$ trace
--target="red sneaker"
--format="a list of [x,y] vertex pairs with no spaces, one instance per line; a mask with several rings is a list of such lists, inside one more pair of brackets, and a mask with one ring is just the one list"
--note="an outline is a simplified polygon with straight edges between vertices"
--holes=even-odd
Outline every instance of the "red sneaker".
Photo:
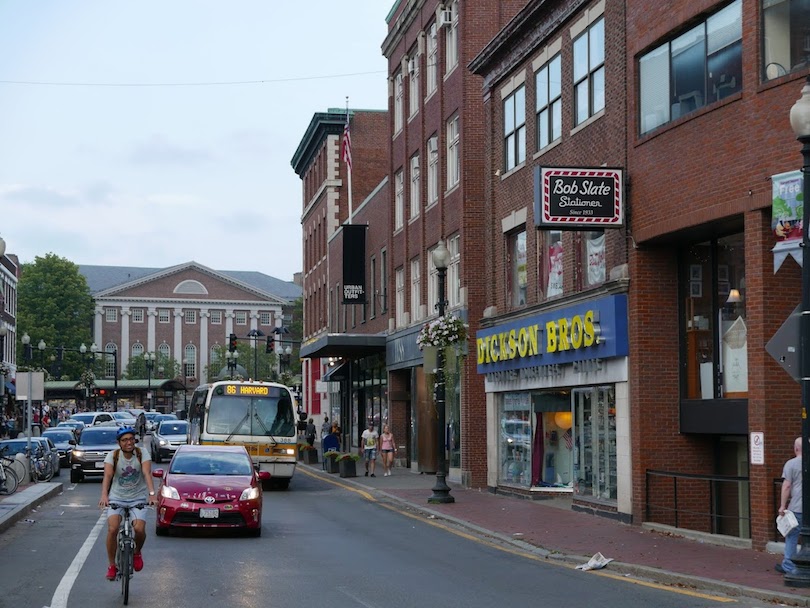
[[111,581],[114,581],[117,575],[117,567],[114,565],[110,565],[108,569],[106,574],[106,578]]
[[135,553],[133,557],[133,565],[134,571],[139,572],[143,569],[144,564],[143,559],[141,553]]

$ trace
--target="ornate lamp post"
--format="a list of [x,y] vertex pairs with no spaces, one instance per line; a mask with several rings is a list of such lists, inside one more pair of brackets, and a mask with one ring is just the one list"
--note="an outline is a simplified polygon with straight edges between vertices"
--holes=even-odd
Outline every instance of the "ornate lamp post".
[[265,337],[265,334],[259,329],[251,329],[247,335],[253,342],[254,365],[253,370],[253,380],[259,380],[258,365],[258,343],[260,338]]
[[144,353],[144,360],[147,373],[148,386],[147,391],[147,411],[152,411],[151,375],[155,365],[156,356],[155,353]]
[[797,572],[785,574],[785,585],[796,587],[810,587],[810,446],[808,442],[810,435],[810,421],[807,416],[810,405],[810,208],[807,203],[810,198],[810,76],[808,76],[800,98],[792,107],[790,113],[791,126],[798,140],[802,145],[803,165],[802,169],[803,177],[802,254],[802,301],[800,323],[799,355],[802,399],[802,425],[801,429],[802,447],[802,519],[800,533],[801,550],[791,559],[797,567]]
[[[454,503],[454,497],[450,495],[450,489],[446,482],[446,412],[445,377],[444,373],[445,361],[444,349],[439,346],[437,354],[437,367],[435,377],[435,402],[437,413],[437,460],[436,483],[432,490],[433,494],[429,497],[428,502],[432,504],[445,503]],[[445,285],[446,273],[450,260],[450,253],[441,239],[432,254],[433,263],[438,272],[438,297],[437,310],[440,318],[444,316],[446,303],[445,296]]]

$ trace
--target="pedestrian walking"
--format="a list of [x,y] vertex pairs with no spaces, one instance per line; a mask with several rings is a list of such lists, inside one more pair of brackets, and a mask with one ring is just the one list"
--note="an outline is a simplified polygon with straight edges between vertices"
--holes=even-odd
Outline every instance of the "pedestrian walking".
[[316,438],[316,429],[313,418],[309,418],[308,422],[306,426],[305,437],[307,443],[311,446],[313,446]]
[[374,425],[370,424],[368,428],[362,432],[361,438],[363,447],[363,453],[365,461],[365,476],[376,477],[375,473],[378,441],[379,435],[374,429]]
[[799,436],[794,442],[794,457],[785,463],[782,473],[783,480],[781,490],[781,499],[778,513],[783,516],[786,510],[793,512],[799,524],[785,536],[784,559],[774,567],[781,574],[795,573],[797,568],[792,559],[796,554],[799,535],[802,523],[802,440]]
[[384,476],[390,476],[394,464],[394,460],[396,452],[396,444],[395,439],[390,430],[389,425],[384,425],[382,434],[380,437],[380,447],[382,454],[382,458],[384,469]]
[[321,439],[325,438],[326,436],[330,434],[332,426],[329,421],[329,417],[325,415],[324,420],[321,427]]

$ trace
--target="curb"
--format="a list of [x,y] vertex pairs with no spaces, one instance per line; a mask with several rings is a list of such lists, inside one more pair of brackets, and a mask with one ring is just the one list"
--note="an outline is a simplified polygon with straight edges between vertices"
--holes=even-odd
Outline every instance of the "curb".
[[[718,593],[731,597],[743,597],[771,603],[794,606],[810,607],[810,597],[745,586],[738,584],[674,572],[642,565],[616,561],[611,561],[608,572],[619,575],[632,576],[640,580],[654,582],[662,585],[699,591]],[[383,497],[388,501],[397,503],[436,519],[444,520],[482,536],[489,537],[547,560],[573,566],[586,563],[591,557],[564,553],[557,549],[539,546],[522,539],[516,539],[498,532],[492,531],[466,520],[433,510],[423,505],[414,503],[384,491],[347,479],[342,478],[334,483],[350,485]],[[315,472],[323,476],[330,476],[319,469],[312,468]]]
[[30,485],[22,490],[4,498],[0,506],[0,533],[4,532],[26,516],[39,505],[63,491],[63,484],[59,482],[42,482]]

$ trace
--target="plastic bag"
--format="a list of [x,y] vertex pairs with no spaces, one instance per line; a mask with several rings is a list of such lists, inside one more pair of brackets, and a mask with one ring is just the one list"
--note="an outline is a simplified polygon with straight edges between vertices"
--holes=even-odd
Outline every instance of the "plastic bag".
[[786,537],[788,533],[799,525],[796,517],[793,512],[786,510],[783,515],[777,516],[776,521],[777,527],[782,536]]

